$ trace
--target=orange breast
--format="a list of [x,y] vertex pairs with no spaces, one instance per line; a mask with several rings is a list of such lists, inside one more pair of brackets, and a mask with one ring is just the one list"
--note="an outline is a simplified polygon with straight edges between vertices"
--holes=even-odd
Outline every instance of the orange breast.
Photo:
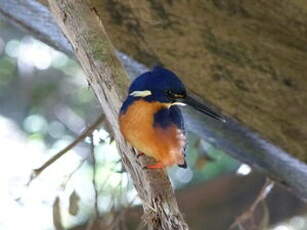
[[154,114],[162,108],[167,108],[168,105],[163,103],[155,102],[150,103],[143,100],[139,100],[130,105],[124,114],[120,115],[119,120],[120,128],[123,135],[129,143],[139,151],[160,161],[163,165],[168,166],[176,164],[183,164],[184,162],[183,150],[185,143],[185,137],[179,128],[177,128],[175,124],[165,128],[157,127],[153,127],[154,121]]

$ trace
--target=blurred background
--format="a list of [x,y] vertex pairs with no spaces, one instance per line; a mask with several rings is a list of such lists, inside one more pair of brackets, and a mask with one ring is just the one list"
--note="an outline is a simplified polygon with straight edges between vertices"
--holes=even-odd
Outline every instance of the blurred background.
[[[142,211],[137,194],[129,177],[123,168],[116,146],[106,124],[95,130],[92,135],[84,140],[45,170],[27,186],[33,171],[72,142],[102,114],[99,104],[87,84],[85,76],[77,62],[21,31],[0,18],[0,188],[0,229],[30,229],[34,230],[67,229],[146,229],[142,221]],[[193,134],[189,133],[187,155],[188,169],[173,167],[169,172],[180,207],[191,229],[222,229],[248,229],[301,230],[307,229],[307,206],[294,195],[279,185],[263,187],[267,181],[265,177],[248,166],[237,161]],[[264,193],[268,193],[264,200],[260,199]]]

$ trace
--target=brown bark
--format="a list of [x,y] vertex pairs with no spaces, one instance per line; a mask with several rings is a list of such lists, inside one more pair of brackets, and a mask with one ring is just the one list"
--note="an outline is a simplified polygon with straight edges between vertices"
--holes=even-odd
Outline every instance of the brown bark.
[[63,1],[49,0],[50,8],[61,28],[71,43],[76,56],[80,62],[87,75],[89,83],[95,92],[100,102],[106,116],[113,129],[114,134],[123,158],[124,165],[132,177],[135,186],[143,202],[143,206],[145,211],[145,219],[150,229],[188,229],[188,228],[177,206],[171,185],[165,171],[161,170],[145,170],[138,164],[133,150],[124,141],[119,132],[117,120],[118,112],[121,102],[125,94],[125,89],[128,85],[128,77],[121,64],[115,56],[113,47],[104,29],[103,22],[94,6],[83,0],[61,0]]

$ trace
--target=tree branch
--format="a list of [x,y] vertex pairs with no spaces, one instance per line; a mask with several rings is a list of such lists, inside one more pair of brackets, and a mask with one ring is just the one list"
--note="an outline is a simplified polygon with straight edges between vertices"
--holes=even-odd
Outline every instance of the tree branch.
[[241,215],[237,217],[233,223],[229,228],[229,230],[233,230],[236,227],[243,223],[254,215],[255,215],[256,208],[258,207],[260,203],[266,199],[269,193],[270,193],[274,186],[274,184],[270,179],[266,178],[266,180],[258,194],[253,202],[248,209],[244,211]]
[[65,0],[59,1],[53,0],[49,0],[50,8],[62,30],[71,43],[76,56],[80,62],[87,75],[88,81],[93,89],[99,100],[106,116],[113,129],[115,138],[121,153],[124,165],[131,176],[139,195],[142,200],[147,224],[153,229],[186,229],[188,228],[178,208],[174,195],[171,184],[164,170],[144,170],[137,162],[133,149],[125,143],[120,133],[117,120],[119,108],[128,86],[128,77],[121,64],[115,56],[114,49],[106,33],[101,19],[95,7],[83,0]]
[[66,153],[73,148],[79,143],[85,139],[85,138],[93,133],[93,131],[99,127],[99,125],[105,121],[105,116],[103,115],[101,115],[96,121],[79,136],[70,144],[63,149],[52,157],[40,167],[36,169],[34,169],[30,178],[30,179],[27,184],[29,186],[32,181],[36,178],[47,168],[61,157]]
[[92,170],[92,181],[94,192],[94,206],[95,214],[94,219],[99,218],[99,214],[98,201],[99,197],[97,196],[99,195],[98,192],[96,180],[97,170],[95,151],[94,138],[92,133],[90,140],[91,138],[90,148],[90,152],[93,164]]

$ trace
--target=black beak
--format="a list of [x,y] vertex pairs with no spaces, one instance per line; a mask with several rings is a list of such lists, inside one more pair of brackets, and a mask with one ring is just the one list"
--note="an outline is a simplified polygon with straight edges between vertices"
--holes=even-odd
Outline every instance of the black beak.
[[187,96],[185,97],[178,100],[178,101],[191,106],[195,109],[207,115],[212,118],[213,118],[222,122],[226,122],[225,118],[221,115],[215,112],[207,106],[193,98],[189,96]]

